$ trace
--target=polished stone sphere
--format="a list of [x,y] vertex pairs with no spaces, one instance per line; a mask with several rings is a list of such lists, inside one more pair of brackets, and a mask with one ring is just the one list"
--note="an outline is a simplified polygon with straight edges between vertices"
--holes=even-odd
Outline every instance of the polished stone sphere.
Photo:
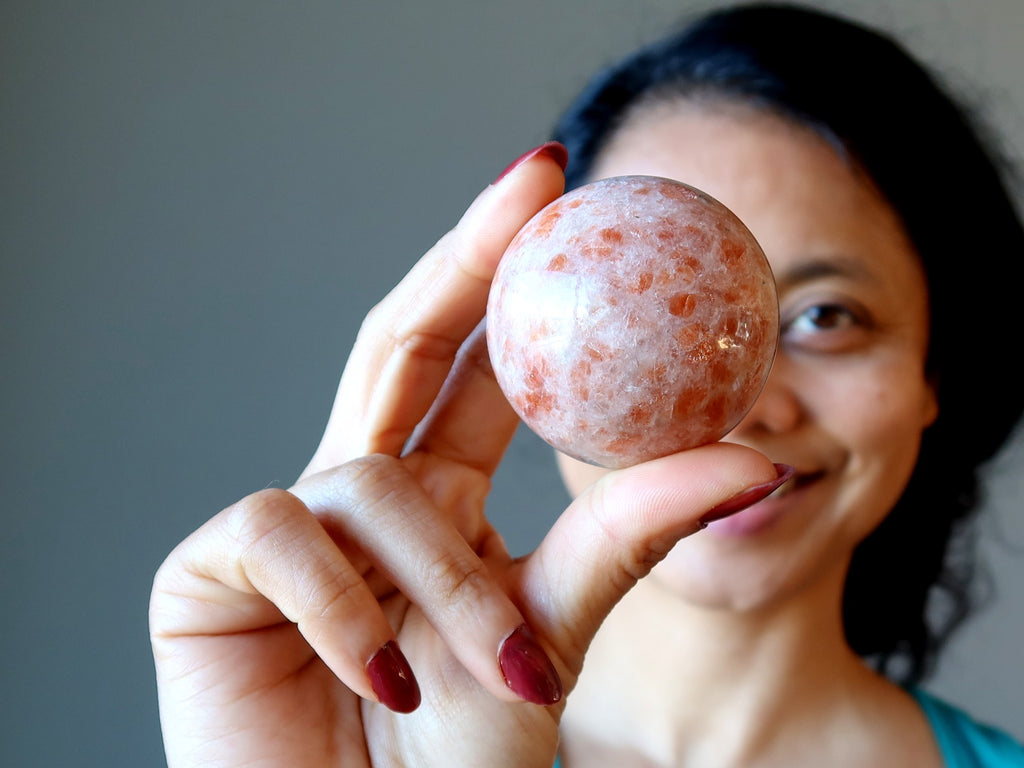
[[597,181],[570,191],[543,209],[519,232],[503,256],[492,284],[487,310],[487,346],[498,383],[521,419],[550,445],[574,458],[614,469],[719,440],[743,418],[763,388],[775,354],[780,329],[776,284],[765,256],[751,233],[729,209],[699,190],[674,180],[647,176],[621,176]]

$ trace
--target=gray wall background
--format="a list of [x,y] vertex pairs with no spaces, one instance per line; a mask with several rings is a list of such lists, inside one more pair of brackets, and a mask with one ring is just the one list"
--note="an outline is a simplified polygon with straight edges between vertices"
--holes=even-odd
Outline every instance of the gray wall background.
[[[209,516],[251,490],[291,482],[314,449],[359,319],[512,158],[545,138],[552,119],[594,68],[661,32],[694,4],[679,0],[522,0],[517,3],[268,1],[0,0],[0,495],[4,511],[0,534],[0,764],[7,766],[155,766],[163,763],[145,618],[152,574],[169,549]],[[1024,153],[1024,4],[1019,0],[837,0],[820,3],[893,30],[977,104],[1019,161]],[[1019,657],[1024,615],[1024,440],[993,469],[993,497],[981,538],[999,596],[950,649],[933,689],[1024,738],[1024,671]],[[498,476],[492,512],[515,551],[530,549],[565,501],[547,449],[522,432]]]

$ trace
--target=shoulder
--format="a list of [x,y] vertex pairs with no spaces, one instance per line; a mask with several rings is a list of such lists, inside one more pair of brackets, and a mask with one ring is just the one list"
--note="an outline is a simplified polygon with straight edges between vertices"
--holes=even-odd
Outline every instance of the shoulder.
[[921,707],[931,727],[948,768],[1024,768],[1024,745],[1005,732],[991,726],[978,722],[962,710],[920,689],[911,689],[911,693]]

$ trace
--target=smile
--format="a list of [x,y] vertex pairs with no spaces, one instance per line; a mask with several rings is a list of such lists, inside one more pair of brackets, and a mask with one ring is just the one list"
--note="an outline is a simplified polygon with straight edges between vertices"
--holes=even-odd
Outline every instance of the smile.
[[773,498],[780,498],[817,481],[825,475],[825,470],[810,472],[805,472],[797,471],[792,478],[778,488],[771,496]]

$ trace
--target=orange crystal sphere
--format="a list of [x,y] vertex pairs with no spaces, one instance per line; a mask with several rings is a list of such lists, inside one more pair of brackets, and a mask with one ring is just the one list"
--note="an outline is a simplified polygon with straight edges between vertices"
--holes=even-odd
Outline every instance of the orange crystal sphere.
[[720,439],[743,418],[761,391],[775,356],[779,332],[779,309],[774,279],[765,256],[751,233],[729,209],[703,192],[674,180],[647,176],[624,176],[604,179],[570,191],[540,211],[515,237],[501,260],[492,285],[487,308],[487,344],[497,381],[520,418],[555,449],[589,463],[612,468],[624,467]]

